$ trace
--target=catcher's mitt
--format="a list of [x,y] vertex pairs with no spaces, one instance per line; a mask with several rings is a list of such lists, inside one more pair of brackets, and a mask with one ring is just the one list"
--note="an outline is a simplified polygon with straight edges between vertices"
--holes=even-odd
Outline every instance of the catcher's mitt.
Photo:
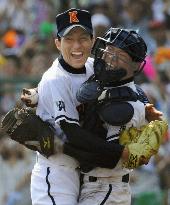
[[139,167],[139,166],[144,164],[143,161],[144,160],[148,163],[152,155],[153,157],[154,153],[154,152],[150,146],[146,144],[132,143],[125,146],[128,148],[129,156],[127,161],[123,163],[123,167],[130,169],[133,169]]
[[125,145],[132,143],[149,144],[155,152],[157,152],[161,143],[162,143],[163,138],[167,132],[168,128],[168,124],[167,124],[166,120],[158,121],[160,120],[155,120],[153,121],[152,121],[148,124],[144,126],[143,126],[139,129],[132,127],[128,129],[123,131],[120,136],[119,140],[120,144]]
[[2,131],[8,134],[12,140],[14,140],[22,144],[28,148],[35,151],[38,151],[45,156],[48,157],[54,153],[54,131],[52,127],[46,122],[42,121],[35,113],[33,109],[29,108],[17,107],[15,107],[5,115],[3,119],[2,118],[1,127]]
[[135,168],[141,165],[140,162],[143,157],[149,161],[149,160],[153,155],[157,153],[162,142],[162,140],[167,131],[168,127],[168,123],[164,120],[160,121],[156,120],[155,121],[151,121],[148,125],[143,126],[141,129],[131,128],[128,130],[122,132],[119,140],[120,144],[124,145],[128,148],[129,152],[129,158],[127,163],[123,163],[126,168]]
[[140,144],[149,144],[151,146],[155,153],[157,153],[162,142],[164,137],[168,130],[168,125],[166,120],[158,121],[160,120],[153,120],[155,121],[151,121],[143,130],[139,136],[139,138],[137,142]]

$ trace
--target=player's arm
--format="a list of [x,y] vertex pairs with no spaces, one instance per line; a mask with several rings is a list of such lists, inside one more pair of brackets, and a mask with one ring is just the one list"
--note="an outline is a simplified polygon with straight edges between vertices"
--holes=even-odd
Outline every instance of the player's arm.
[[[122,159],[123,165],[124,167],[132,169],[148,163],[151,157],[157,153],[163,138],[167,131],[168,127],[166,120],[158,121],[160,120],[156,120],[151,122],[138,132],[134,132],[129,135],[129,139],[133,136],[134,140],[131,139],[129,143],[123,143],[119,144],[113,143],[108,142],[83,129],[77,125],[71,124],[65,122],[61,122],[61,126],[68,138],[68,142],[64,146],[64,153],[76,158],[80,163],[81,167],[87,167],[89,171],[90,169],[98,166],[105,168],[114,168],[119,160]],[[119,138],[123,137],[123,134],[121,133]],[[126,131],[126,134],[129,134],[129,131]]]
[[[69,123],[65,121],[60,121],[61,129],[62,129],[66,135],[68,139],[68,143],[65,144],[63,149],[64,153],[76,158],[80,163],[80,164],[84,163],[107,168],[114,168],[121,157],[124,150],[124,146],[119,144],[107,142],[107,141],[84,129],[77,125],[78,124]],[[124,153],[123,156],[125,155]]]
[[[69,155],[74,157],[80,161],[95,165],[93,166],[98,166],[102,167],[111,168],[115,167],[117,163],[121,157],[125,160],[128,158],[128,150],[122,145],[117,144],[113,143],[109,143],[95,135],[88,132],[77,125],[66,123],[65,123],[61,125],[64,131],[69,139],[69,143],[65,144],[64,147],[64,152]],[[24,99],[26,100],[28,96],[27,97],[23,91]],[[30,100],[32,95],[29,95]],[[34,104],[32,101],[29,103]],[[80,146],[81,143],[83,147]],[[37,95],[38,97],[38,92]]]
[[[150,154],[150,150],[146,149],[148,145],[136,143],[132,143],[132,144],[127,146],[123,145],[113,142],[107,142],[106,140],[102,139],[95,135],[83,129],[77,125],[67,123],[63,121],[61,126],[64,131],[67,135],[68,139],[68,143],[64,143],[63,149],[64,153],[73,157],[77,159],[80,163],[81,168],[85,171],[89,171],[95,167],[110,168],[114,168],[117,164],[120,159],[121,159],[124,165],[128,168],[134,168],[149,162],[151,156]],[[141,149],[140,153],[137,152]],[[145,152],[148,151],[149,153]]]

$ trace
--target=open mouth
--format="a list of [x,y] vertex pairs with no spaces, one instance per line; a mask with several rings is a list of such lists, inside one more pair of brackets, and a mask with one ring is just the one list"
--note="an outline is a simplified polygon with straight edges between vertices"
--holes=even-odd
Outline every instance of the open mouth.
[[81,52],[72,52],[71,55],[74,59],[79,60],[81,60],[83,57],[83,53]]

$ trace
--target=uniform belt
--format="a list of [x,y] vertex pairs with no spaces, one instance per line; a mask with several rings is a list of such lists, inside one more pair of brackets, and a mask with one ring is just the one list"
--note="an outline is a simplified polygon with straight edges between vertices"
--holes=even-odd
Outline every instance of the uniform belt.
[[[128,183],[129,181],[129,174],[125,174],[127,175],[123,175],[121,181],[125,183]],[[99,178],[97,177],[91,176],[90,175],[88,179],[90,183],[91,182],[97,182]],[[100,178],[101,180],[101,177]]]

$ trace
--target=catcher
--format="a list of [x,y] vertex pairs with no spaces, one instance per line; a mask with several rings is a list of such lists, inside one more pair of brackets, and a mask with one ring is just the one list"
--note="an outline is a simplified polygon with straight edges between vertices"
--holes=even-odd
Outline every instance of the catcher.
[[[82,164],[81,165],[83,177],[83,184],[81,190],[79,201],[79,205],[87,205],[92,204],[97,205],[106,203],[109,204],[131,204],[131,198],[130,190],[128,182],[130,170],[139,166],[148,160],[149,161],[150,157],[157,153],[163,137],[167,130],[167,124],[165,120],[160,121],[156,120],[150,116],[146,116],[147,120],[151,121],[147,126],[146,123],[145,114],[150,111],[151,115],[154,113],[158,116],[160,112],[155,110],[154,105],[146,105],[148,101],[142,90],[134,84],[134,77],[142,70],[145,65],[145,58],[147,50],[146,44],[143,40],[135,31],[117,28],[112,28],[101,38],[97,38],[92,51],[95,57],[94,66],[94,75],[86,82],[81,86],[77,94],[78,101],[84,104],[86,113],[82,126],[98,136],[104,137],[98,126],[99,122],[107,129],[106,141],[111,144],[120,144],[125,146],[128,151],[128,156],[127,160],[121,158],[113,169],[108,169],[100,167],[96,167],[88,170],[86,163]],[[70,155],[78,159],[78,156],[72,147],[72,151],[70,148]]]
[[[107,145],[112,143],[112,142],[106,144],[104,140],[96,140],[96,138],[90,139],[91,138],[86,139],[85,143],[79,142],[85,139],[80,136],[75,137],[70,134],[70,128],[69,128],[63,124],[63,129],[65,133],[68,137],[69,141],[62,146],[62,143],[59,143],[61,149],[62,147],[65,153],[77,158],[84,169],[88,170],[94,167],[98,166],[99,167],[114,168],[120,158],[120,156],[116,156],[118,160],[113,163],[113,155],[106,151],[101,154],[101,152],[93,153],[88,154],[93,145],[100,147],[104,147],[104,143]],[[133,168],[138,167],[141,163],[142,165],[146,159],[146,163],[152,155],[156,152],[158,148],[157,147],[155,151],[149,142],[144,144],[143,139],[148,141],[149,138],[144,135],[147,133],[152,132],[154,128],[157,128],[158,134],[161,138],[163,134],[166,130],[166,123],[163,123],[156,121],[156,123],[148,126],[144,130],[140,136],[140,131],[134,129],[134,133],[136,137],[132,140],[131,139],[129,133],[132,133],[133,129],[130,129],[130,132],[124,131],[123,132],[124,128],[120,129],[117,135],[123,136],[120,139],[120,143],[124,145],[121,147],[125,146],[129,152],[129,157],[124,164],[124,167]],[[2,126],[8,133],[14,139],[32,149],[37,150],[43,154],[48,157],[55,152],[54,149],[54,133],[52,133],[52,128],[48,124],[45,129],[51,131],[47,135],[42,132],[37,135],[35,128],[35,134],[33,138],[28,138],[33,135],[30,133],[31,129],[28,129],[21,134],[22,124],[18,123],[18,122],[14,125],[14,129],[12,129],[7,126],[6,125],[9,120],[7,115],[3,121]],[[102,76],[99,70],[99,66],[97,64],[100,58],[95,57],[96,61],[95,62],[95,67],[96,71],[95,76],[96,78],[89,82],[95,82],[96,87],[96,80],[98,80],[97,84],[101,82],[101,89],[97,98],[103,94],[103,86],[109,86],[105,84],[110,79],[100,79],[100,76]],[[90,179],[98,185],[97,178],[95,175],[90,175],[95,171],[93,170],[87,173],[84,179],[89,181]],[[124,109],[128,107],[128,118],[124,119],[121,126],[128,123],[133,117],[134,113],[129,111],[131,109],[132,109],[125,105]],[[107,122],[105,118],[103,118],[102,112],[105,113],[105,110],[101,109],[100,105],[104,104],[105,98],[100,98],[101,100],[98,107],[100,107],[101,113],[97,113],[102,119],[102,122]],[[89,103],[89,99],[84,100],[84,96],[86,96],[86,93],[78,92],[78,98],[83,97],[83,103]],[[108,130],[114,128],[112,124],[110,128],[110,118],[108,122],[107,133],[107,139],[112,130]],[[80,203],[91,204],[96,204],[93,202],[87,202],[82,200],[83,194],[80,198]],[[84,122],[83,126],[87,129],[91,130],[90,125]],[[123,84],[128,81],[121,82],[122,77],[119,79],[113,80],[114,83],[118,81]],[[152,110],[154,109],[152,105],[147,106],[147,110]],[[107,171],[106,169],[106,173],[97,168],[101,174],[107,175]],[[121,182],[128,181],[128,175],[125,174],[125,179]],[[117,172],[117,173],[122,174],[117,168],[115,168],[113,172]],[[20,113],[20,109],[15,108],[13,113],[18,112]],[[156,117],[160,117],[160,112],[156,112]],[[92,101],[96,102],[96,98],[92,97]],[[108,37],[107,35],[103,38],[108,41]],[[138,153],[138,148],[142,149],[140,153]],[[96,195],[95,200],[100,201]],[[28,120],[29,125],[32,120],[30,117],[30,121]],[[84,193],[85,195],[88,193],[86,189]],[[132,103],[138,101],[133,99]],[[24,135],[27,135],[27,139],[26,141]],[[88,144],[92,142],[90,141],[94,141],[94,144]],[[106,148],[110,150],[111,146],[109,146]],[[153,132],[152,135],[155,137],[155,132]],[[119,101],[121,97],[126,97],[124,96],[119,96]],[[37,121],[41,121],[37,116]],[[14,138],[19,136],[19,140]],[[138,142],[138,138],[143,140]],[[108,178],[112,181],[112,176]],[[87,84],[84,85],[86,89],[89,85],[86,87]],[[125,101],[130,100],[127,97]],[[145,156],[145,160],[142,159],[143,156]],[[94,162],[93,159],[99,159]],[[112,172],[109,168],[109,171],[111,174]],[[28,91],[24,90],[25,94]],[[114,141],[113,144],[117,145]],[[143,110],[144,108],[144,102],[143,104]],[[162,130],[161,126],[164,126]],[[48,149],[44,151],[44,148]],[[129,174],[129,171],[125,172]],[[153,111],[153,116],[155,116],[154,113]],[[100,49],[102,47],[97,47]],[[126,89],[123,93],[127,91]],[[27,117],[24,119],[29,119]],[[20,123],[22,121],[19,119]],[[43,122],[41,122],[44,127]],[[161,139],[159,139],[160,144]],[[103,178],[107,177],[109,176],[105,176]],[[137,127],[140,128],[140,125]],[[106,77],[110,76],[110,74]],[[119,74],[118,73],[114,77]],[[140,124],[142,125],[146,123]],[[116,125],[117,127],[120,125]],[[116,167],[120,167],[118,165]],[[98,175],[96,171],[97,177]],[[94,106],[91,107],[94,108]],[[89,147],[87,147],[90,146],[90,150]],[[102,200],[105,201],[105,199]],[[105,46],[106,48],[106,43]],[[130,96],[125,96],[128,97]],[[90,102],[91,103],[91,98]],[[98,145],[99,142],[99,146]]]

